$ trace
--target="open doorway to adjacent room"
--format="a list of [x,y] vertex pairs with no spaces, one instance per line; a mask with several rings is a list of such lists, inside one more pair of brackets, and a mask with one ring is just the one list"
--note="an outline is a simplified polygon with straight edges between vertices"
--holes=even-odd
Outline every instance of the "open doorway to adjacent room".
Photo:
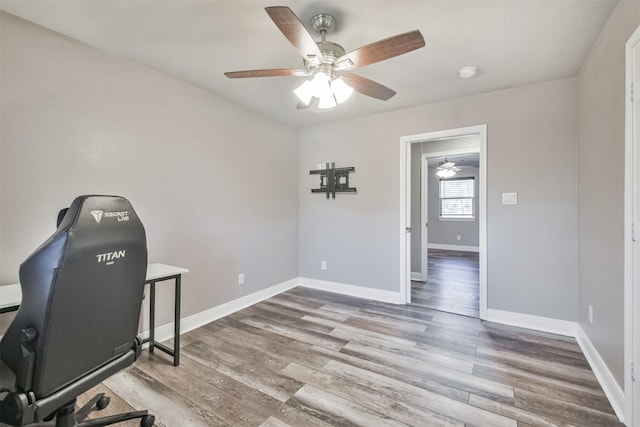
[[487,306],[486,256],[486,125],[482,125],[411,136],[402,139],[402,154],[406,162],[401,165],[406,186],[402,212],[406,227],[404,245],[401,260],[406,266],[406,302],[428,308],[485,319]]
[[416,255],[412,257],[412,303],[424,307],[479,318],[479,222],[478,218],[479,138],[476,134],[448,141],[452,144],[473,147],[474,152],[460,153],[464,148],[437,153],[425,142],[412,148],[420,154],[420,170],[413,176],[420,181],[419,188],[412,192],[412,206],[418,204],[420,224],[415,224],[420,233],[412,236],[412,245],[420,245]]

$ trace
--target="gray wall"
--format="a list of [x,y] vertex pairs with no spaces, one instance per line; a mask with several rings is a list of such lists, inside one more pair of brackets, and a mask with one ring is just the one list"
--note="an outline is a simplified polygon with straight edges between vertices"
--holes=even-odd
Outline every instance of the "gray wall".
[[[113,56],[4,13],[0,14],[2,52],[1,71],[0,216],[0,283],[17,282],[19,263],[54,230],[57,210],[68,205],[76,195],[87,193],[120,194],[129,198],[146,226],[150,261],[183,265],[191,270],[183,279],[183,316],[187,316],[298,276],[298,131],[267,119],[229,101],[122,58]],[[170,319],[171,303],[159,301],[160,325]],[[160,286],[160,299],[172,299],[171,286]],[[246,273],[246,285],[237,286],[237,274]]]
[[421,159],[424,143],[413,143],[411,146],[411,186],[410,193],[411,203],[410,207],[411,211],[411,261],[410,259],[411,272],[418,273],[423,273],[423,267],[421,264],[421,254],[422,250],[421,243],[423,227],[421,216],[422,185],[421,174],[422,163]]
[[[421,258],[421,245],[422,231],[424,226],[421,219],[421,205],[420,207],[422,182],[421,179],[421,167],[422,169],[421,157],[423,154],[436,153],[440,153],[453,150],[464,150],[477,151],[480,147],[480,139],[476,136],[467,136],[463,137],[428,141],[420,143],[413,143],[411,146],[411,232],[411,271],[417,273],[422,273]],[[447,243],[441,238],[449,234],[445,230],[435,230],[435,240],[430,232],[428,236],[429,242],[439,240],[438,243]],[[479,234],[479,223],[475,220],[475,246],[478,246]],[[470,235],[469,230],[462,226],[465,235]],[[458,242],[455,244],[462,244],[466,245],[471,243],[464,243]],[[429,192],[429,197],[433,196],[434,192]],[[438,228],[438,224],[435,224],[436,229]],[[454,224],[452,221],[447,224]],[[430,218],[430,227],[432,226]],[[429,183],[433,183],[432,179]]]
[[[479,204],[478,200],[479,194],[479,167],[464,166],[456,175],[455,178],[473,177],[475,180],[475,197],[476,201],[475,210],[475,220],[441,220],[439,206],[439,185],[440,179],[436,174],[437,168],[429,168],[428,209],[428,221],[429,225],[428,236],[428,243],[433,244],[456,245],[475,247],[479,247],[479,232],[478,209]],[[461,239],[457,241],[457,235],[460,235]]]
[[[300,275],[384,290],[399,291],[400,264],[398,254],[400,243],[399,224],[400,137],[409,135],[486,123],[488,127],[488,304],[491,308],[567,320],[577,320],[577,202],[576,198],[577,84],[575,77],[472,96],[328,125],[305,128],[300,133]],[[310,193],[317,180],[307,174],[318,162],[335,161],[337,165],[355,166],[354,183],[358,188],[358,195],[338,195],[336,200],[327,200],[322,196]],[[518,191],[519,206],[501,206],[501,192]],[[321,259],[329,259],[328,271],[320,271]],[[514,158],[525,160],[513,163]]]
[[[616,7],[582,67],[578,76],[579,96],[578,196],[579,194],[579,320],[583,328],[620,385],[624,387],[624,294],[623,271],[624,243],[623,237],[624,201],[625,61],[625,42],[640,23],[640,1],[620,1]],[[594,325],[588,322],[588,304],[594,307]]]

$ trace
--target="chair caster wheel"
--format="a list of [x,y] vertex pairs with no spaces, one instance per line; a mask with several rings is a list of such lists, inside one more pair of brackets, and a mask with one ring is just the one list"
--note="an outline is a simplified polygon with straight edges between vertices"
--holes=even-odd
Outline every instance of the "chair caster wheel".
[[142,418],[140,423],[141,427],[153,427],[153,426],[155,422],[155,417],[152,415],[148,415]]
[[109,405],[110,401],[110,397],[106,396],[102,396],[96,403],[96,408],[99,410],[101,410],[105,408]]

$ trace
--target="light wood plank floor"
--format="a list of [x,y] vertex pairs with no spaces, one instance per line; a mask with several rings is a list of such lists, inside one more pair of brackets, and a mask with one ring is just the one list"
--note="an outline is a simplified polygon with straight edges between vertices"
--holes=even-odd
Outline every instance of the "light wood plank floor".
[[296,288],[183,335],[180,367],[173,367],[166,354],[145,352],[134,365],[104,382],[98,389],[107,390],[113,398],[111,406],[102,412],[109,413],[130,408],[148,408],[157,418],[156,425],[171,427],[196,426],[368,426],[619,426],[611,407],[575,341],[569,338],[484,322],[467,317],[419,307],[380,303],[303,288]]
[[412,304],[419,306],[479,318],[479,254],[472,252],[428,249],[428,281],[425,283],[417,281],[412,281]]

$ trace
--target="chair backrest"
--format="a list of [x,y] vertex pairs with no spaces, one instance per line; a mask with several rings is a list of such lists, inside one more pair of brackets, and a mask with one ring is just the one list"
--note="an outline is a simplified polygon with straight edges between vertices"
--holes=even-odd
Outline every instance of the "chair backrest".
[[100,367],[131,349],[136,338],[147,265],[146,237],[144,228],[130,203],[124,197],[87,195],[75,199],[53,235],[48,239],[23,262],[19,271],[22,293],[21,306],[0,343],[0,354],[5,364],[15,371],[20,367],[20,331],[32,327],[38,335],[32,342],[35,354],[32,392],[39,398],[49,395]]

